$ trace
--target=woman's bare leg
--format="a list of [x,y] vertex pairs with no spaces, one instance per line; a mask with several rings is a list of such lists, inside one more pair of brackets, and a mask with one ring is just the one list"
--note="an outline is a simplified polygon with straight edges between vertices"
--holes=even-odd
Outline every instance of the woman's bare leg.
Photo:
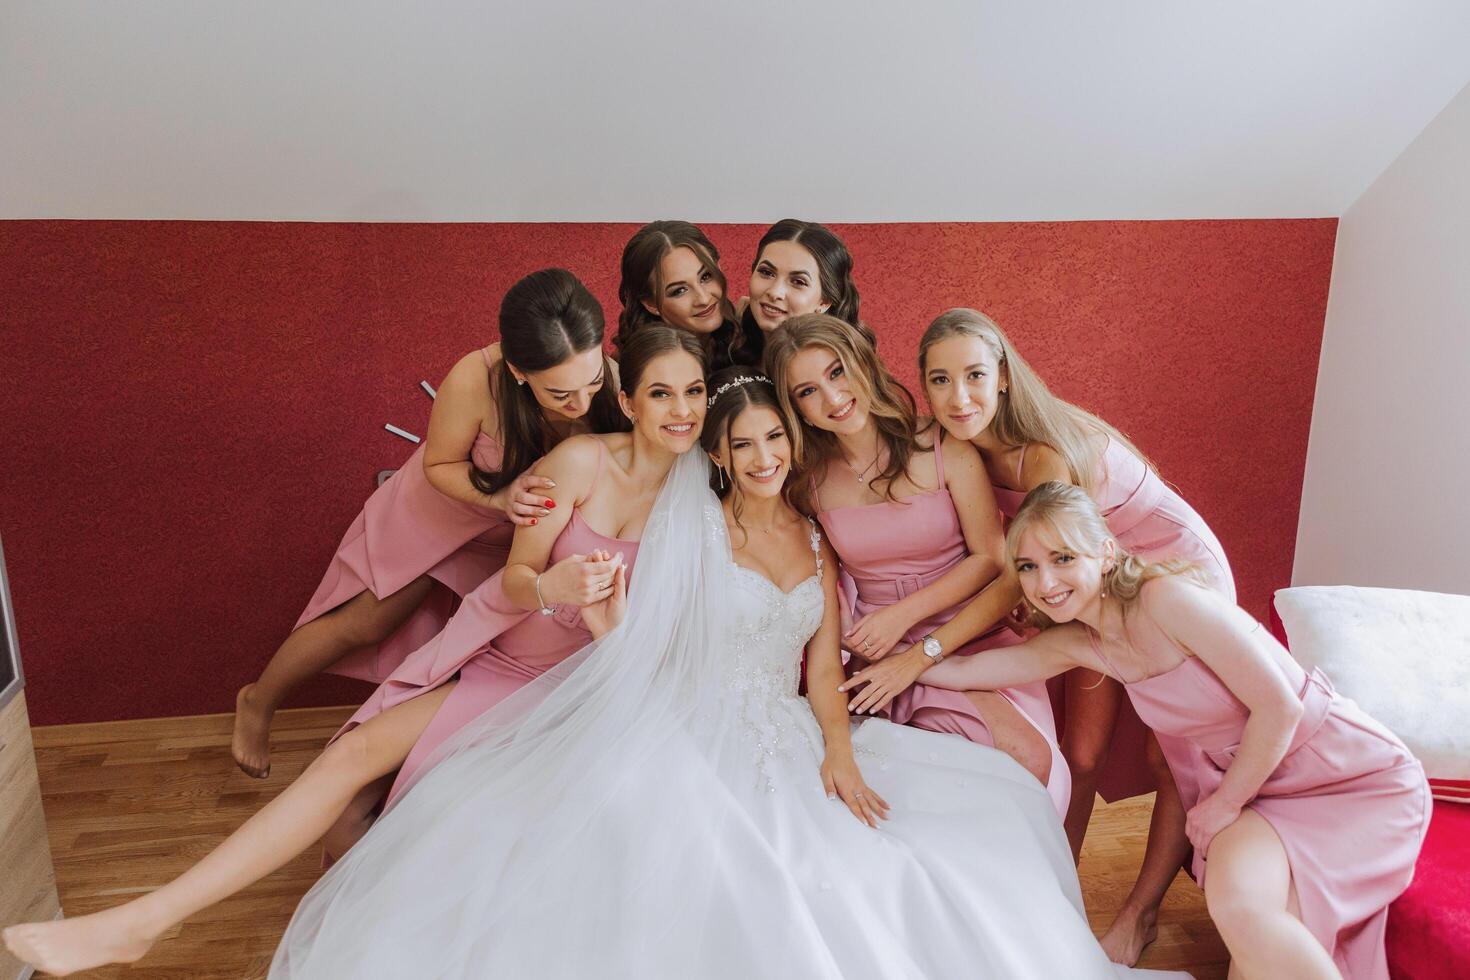
[[450,683],[386,711],[336,740],[286,789],[189,870],[157,890],[109,910],[73,919],[13,926],[4,931],[5,945],[20,959],[54,975],[63,975],[113,962],[132,962],[142,957],[161,934],[190,915],[237,892],[281,867],[318,839],[330,827],[361,788],[399,767],[454,685]]
[[1232,956],[1231,975],[1252,980],[1280,977],[1300,978],[1304,980],[1341,980],[1341,975],[1326,951],[1301,921],[1300,909],[1285,848],[1268,821],[1249,808],[1211,841],[1205,887],[1207,906]]
[[400,626],[427,597],[434,581],[425,574],[382,601],[366,590],[331,611],[293,631],[270,660],[258,680],[239,689],[231,751],[239,767],[250,776],[263,779],[269,773],[269,734],[273,715],[286,696],[300,684],[323,671],[354,650],[381,642]]
[[995,748],[1008,754],[1046,786],[1050,777],[1052,758],[1051,747],[1040,733],[1010,701],[999,693],[987,691],[966,692],[989,731]]
[[1070,768],[1072,779],[1071,799],[1063,825],[1076,863],[1079,859],[1095,803],[1098,780],[1108,759],[1112,736],[1124,694],[1121,684],[1109,677],[1083,668],[1076,668],[1065,674],[1065,718],[1060,749]]
[[1190,847],[1185,827],[1186,812],[1171,771],[1153,732],[1148,732],[1146,746],[1147,758],[1157,787],[1143,862],[1137,879],[1117,916],[1100,941],[1112,961],[1128,966],[1136,964],[1144,948],[1157,937],[1158,908],[1183,863]]

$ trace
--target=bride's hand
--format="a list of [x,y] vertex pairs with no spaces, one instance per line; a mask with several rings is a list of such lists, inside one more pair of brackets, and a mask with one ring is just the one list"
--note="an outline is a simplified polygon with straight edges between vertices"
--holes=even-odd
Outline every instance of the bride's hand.
[[[611,563],[615,566],[610,591],[606,597],[582,608],[581,613],[583,622],[595,639],[599,639],[621,623],[627,612],[626,569],[619,554],[611,557]],[[595,552],[587,557],[589,561],[608,561],[607,552]]]
[[854,714],[872,714],[882,711],[894,698],[912,685],[932,663],[915,647],[906,653],[883,660],[859,671],[838,687],[838,692],[849,692],[864,688],[851,696],[848,709]]
[[866,661],[874,662],[882,659],[900,643],[908,629],[913,626],[894,605],[889,605],[862,616],[846,634],[844,645]]
[[840,798],[857,818],[872,827],[878,827],[878,821],[888,819],[889,804],[866,784],[851,752],[835,757],[829,753],[824,759],[820,772],[829,799]]

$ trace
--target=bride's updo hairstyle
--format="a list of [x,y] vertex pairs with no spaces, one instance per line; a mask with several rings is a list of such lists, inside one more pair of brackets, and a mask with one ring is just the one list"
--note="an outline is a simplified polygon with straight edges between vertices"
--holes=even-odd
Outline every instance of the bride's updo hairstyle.
[[916,449],[917,411],[913,395],[893,377],[879,357],[869,334],[830,314],[812,313],[789,318],[768,335],[765,356],[766,375],[772,379],[793,443],[792,506],[808,516],[814,512],[812,476],[840,454],[836,435],[803,423],[800,411],[792,401],[788,368],[792,358],[807,348],[820,347],[832,350],[840,362],[849,386],[866,408],[889,454],[888,465],[870,482],[885,484],[885,497],[892,499],[892,481],[905,472]]
[[[1102,559],[1107,541],[1115,541],[1114,563],[1102,573],[1102,587],[1108,596],[1119,600],[1125,617],[1137,600],[1143,584],[1149,580],[1169,575],[1183,574],[1205,587],[1206,581],[1198,564],[1182,560],[1151,561],[1126,552],[1119,546],[1092,498],[1080,486],[1053,481],[1038,486],[1028,493],[1006,532],[1006,567],[1014,569],[1020,540],[1029,530],[1042,529],[1040,536],[1051,548],[1090,558]],[[1044,612],[1027,601],[1030,625],[1043,629],[1056,625]]]
[[682,351],[693,357],[704,371],[708,361],[705,348],[699,337],[689,332],[672,327],[660,320],[643,326],[626,342],[621,351],[619,388],[624,396],[631,399],[637,391],[644,372],[653,361],[666,354]]
[[1008,391],[1003,393],[989,428],[997,440],[1008,447],[1037,443],[1050,447],[1062,457],[1073,483],[1091,491],[1099,463],[1099,453],[1091,434],[1104,432],[1153,469],[1151,462],[1116,428],[1089,412],[1056,396],[1022,357],[996,322],[978,310],[955,307],[942,313],[928,326],[919,343],[919,377],[925,378],[927,353],[932,345],[956,336],[972,337],[985,345],[995,357],[1001,376],[1008,381]]
[[[497,401],[500,439],[504,447],[501,469],[490,473],[471,465],[470,481],[480,493],[493,494],[509,484],[550,451],[543,412],[530,385],[517,384],[510,367],[529,375],[558,366],[574,356],[604,346],[604,314],[596,299],[571,272],[556,267],[533,272],[514,283],[503,297],[498,318],[501,358],[492,375],[492,391]],[[613,386],[605,383],[592,398],[586,417],[590,431],[598,433],[628,431],[629,425],[619,407]],[[603,355],[604,378],[613,376],[609,360]]]
[[[701,433],[701,445],[707,454],[723,453],[728,464],[731,454],[728,450],[730,434],[735,420],[750,407],[768,407],[781,422],[790,441],[793,428],[792,421],[783,409],[771,380],[750,367],[736,365],[717,371],[707,382],[710,393],[704,427]],[[710,476],[711,489],[722,499],[734,495],[732,506],[737,525],[743,506],[743,496],[733,472],[723,476],[717,466]],[[782,490],[783,498],[787,496],[791,483],[790,474]]]

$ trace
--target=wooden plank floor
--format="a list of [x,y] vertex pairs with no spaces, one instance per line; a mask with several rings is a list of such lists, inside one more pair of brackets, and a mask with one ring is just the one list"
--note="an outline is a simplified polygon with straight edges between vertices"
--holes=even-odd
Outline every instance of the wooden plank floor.
[[[272,774],[266,781],[251,780],[236,769],[229,756],[230,715],[218,715],[40,728],[33,730],[44,802],[62,905],[71,916],[99,910],[156,887],[185,869],[298,775],[351,712],[347,707],[284,711],[276,719]],[[131,967],[111,967],[81,975],[91,979],[230,980],[264,977],[277,942],[297,902],[318,876],[318,856],[313,850],[246,891],[194,917],[166,937],[143,961]],[[1091,924],[1100,933],[1126,894],[1141,857],[1148,816],[1148,798],[1098,807],[1080,869]],[[1182,873],[1166,900],[1159,937],[1139,965],[1163,969],[1187,969],[1201,980],[1223,980],[1227,971],[1224,948],[1206,913],[1201,892]]]

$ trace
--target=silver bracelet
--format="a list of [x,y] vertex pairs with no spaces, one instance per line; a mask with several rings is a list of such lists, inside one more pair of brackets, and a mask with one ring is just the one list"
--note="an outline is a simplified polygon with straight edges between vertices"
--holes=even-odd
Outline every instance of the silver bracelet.
[[539,582],[540,584],[541,573],[534,578],[534,585],[536,597],[539,605],[541,615],[546,616],[550,616],[554,614],[555,610],[547,605],[542,597]]

